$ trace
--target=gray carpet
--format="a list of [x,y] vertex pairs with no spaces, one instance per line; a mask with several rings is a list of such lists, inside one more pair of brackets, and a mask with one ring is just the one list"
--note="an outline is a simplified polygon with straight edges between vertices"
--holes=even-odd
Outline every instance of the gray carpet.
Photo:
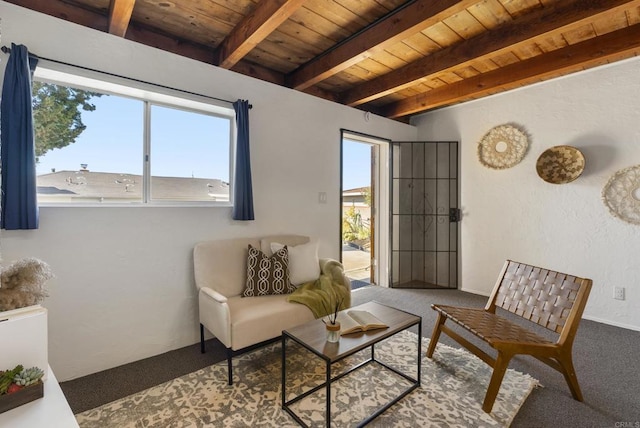
[[[513,427],[635,427],[640,421],[640,332],[623,329],[590,321],[582,320],[574,345],[574,363],[585,400],[582,404],[573,400],[562,375],[536,360],[528,357],[516,357],[509,367],[533,375],[544,387],[535,389],[528,398],[513,422]],[[215,339],[207,342],[207,353],[201,355],[198,344],[60,384],[75,414],[98,406],[194,371],[225,358],[224,349]],[[432,303],[439,303],[483,307],[487,298],[453,290],[394,290],[373,286],[369,286],[354,291],[352,300],[354,305],[374,300],[423,316],[423,334],[429,338],[435,321],[435,312],[428,307]],[[443,335],[441,341],[455,347],[460,346]]]

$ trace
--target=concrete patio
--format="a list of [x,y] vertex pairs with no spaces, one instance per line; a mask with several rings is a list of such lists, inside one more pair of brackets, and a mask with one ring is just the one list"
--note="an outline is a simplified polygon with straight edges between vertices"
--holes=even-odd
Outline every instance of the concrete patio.
[[369,283],[370,279],[370,260],[371,256],[369,252],[358,249],[345,244],[342,248],[342,261],[346,276],[354,281],[360,281]]

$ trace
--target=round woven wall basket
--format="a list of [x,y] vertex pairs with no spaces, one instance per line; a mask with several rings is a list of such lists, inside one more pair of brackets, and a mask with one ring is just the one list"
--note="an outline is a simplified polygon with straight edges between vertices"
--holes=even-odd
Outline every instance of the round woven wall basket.
[[585,159],[583,155],[576,147],[562,145],[549,148],[542,153],[539,157],[536,164],[536,169],[538,174],[544,181],[554,184],[565,184],[573,181],[581,175],[585,166]]
[[609,180],[603,189],[602,194],[603,201],[611,213],[613,215],[629,223],[640,225],[640,165],[636,165],[628,168],[617,171]]
[[501,125],[493,128],[483,136],[478,145],[478,155],[480,163],[488,168],[495,169],[505,169],[513,167],[521,161],[525,155],[529,144],[527,135],[519,129],[511,125]]

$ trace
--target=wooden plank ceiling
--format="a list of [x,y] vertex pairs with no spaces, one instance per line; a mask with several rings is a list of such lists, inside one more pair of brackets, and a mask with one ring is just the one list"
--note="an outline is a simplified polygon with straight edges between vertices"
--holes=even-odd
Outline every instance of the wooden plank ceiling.
[[156,0],[6,0],[11,3],[141,43],[391,118],[407,121],[411,115],[477,98],[634,56],[640,51],[640,0]]

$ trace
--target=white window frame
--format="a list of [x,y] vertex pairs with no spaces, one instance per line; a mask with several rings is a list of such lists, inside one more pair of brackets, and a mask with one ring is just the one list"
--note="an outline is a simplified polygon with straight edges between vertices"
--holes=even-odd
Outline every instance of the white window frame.
[[[236,128],[235,111],[227,103],[199,95],[112,75],[56,63],[44,60],[40,60],[34,74],[34,80],[46,83],[68,86],[83,90],[92,91],[138,100],[144,103],[145,113],[143,117],[142,168],[143,191],[141,200],[133,202],[39,202],[38,206],[53,207],[161,207],[174,206],[185,207],[189,206],[202,207],[233,207],[235,159],[236,151]],[[229,151],[229,201],[184,201],[152,200],[151,195],[150,157],[151,151],[150,120],[149,111],[152,105],[160,106],[213,116],[230,120]]]

